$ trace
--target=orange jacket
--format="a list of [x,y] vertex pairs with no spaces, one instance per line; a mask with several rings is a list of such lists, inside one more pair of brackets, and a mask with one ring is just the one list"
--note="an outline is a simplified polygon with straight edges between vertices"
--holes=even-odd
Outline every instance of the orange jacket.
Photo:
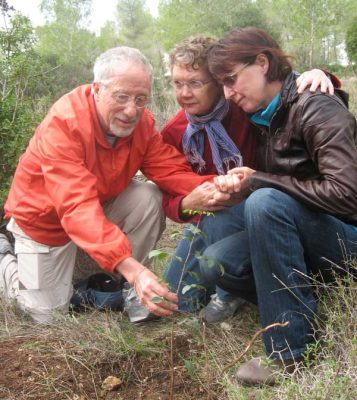
[[23,231],[35,241],[52,246],[60,246],[71,240],[88,253],[103,268],[112,272],[117,264],[131,255],[130,243],[122,231],[104,216],[102,205],[124,191],[138,170],[164,190],[173,194],[186,194],[204,181],[213,177],[204,177],[194,174],[182,155],[173,147],[163,143],[161,136],[155,129],[155,122],[150,112],[145,110],[141,120],[131,136],[119,139],[113,149],[107,142],[98,121],[90,84],[75,89],[57,101],[37,129],[18,165],[5,207],[5,214],[8,219],[12,215]]

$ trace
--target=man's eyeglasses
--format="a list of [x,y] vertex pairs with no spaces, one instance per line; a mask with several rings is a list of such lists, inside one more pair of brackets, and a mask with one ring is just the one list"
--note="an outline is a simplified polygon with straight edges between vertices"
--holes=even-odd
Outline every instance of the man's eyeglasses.
[[248,64],[245,64],[237,71],[231,74],[225,76],[221,79],[219,80],[222,85],[228,88],[232,88],[236,83],[240,73],[250,64],[246,63]]
[[137,108],[144,108],[149,102],[150,101],[149,97],[144,95],[134,96],[123,93],[113,93],[111,97],[116,101],[116,103],[123,106],[127,104],[132,100]]
[[177,92],[178,91],[182,90],[185,85],[187,86],[187,88],[194,91],[194,90],[198,90],[202,89],[205,85],[213,81],[211,80],[207,80],[203,81],[201,80],[197,80],[183,81],[175,80],[171,82],[171,84]]

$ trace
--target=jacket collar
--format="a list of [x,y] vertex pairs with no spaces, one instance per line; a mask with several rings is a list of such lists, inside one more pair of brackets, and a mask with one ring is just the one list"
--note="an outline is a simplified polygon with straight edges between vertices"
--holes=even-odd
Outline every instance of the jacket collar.
[[286,78],[283,84],[283,86],[281,92],[281,104],[286,105],[295,102],[299,95],[297,91],[296,80],[299,76],[300,74],[294,71],[293,70]]

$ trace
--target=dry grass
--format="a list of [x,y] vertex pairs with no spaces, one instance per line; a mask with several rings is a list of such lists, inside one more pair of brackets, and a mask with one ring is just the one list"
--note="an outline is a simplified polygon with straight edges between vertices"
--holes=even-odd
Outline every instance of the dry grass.
[[351,112],[357,117],[357,76],[350,76],[348,77],[342,78],[342,87],[345,91],[349,93],[349,107]]
[[[1,303],[0,314],[0,366],[3,377],[0,381],[0,399],[69,399],[73,400],[98,399],[169,399],[170,377],[173,371],[173,399],[203,399],[230,400],[275,399],[280,400],[301,399],[314,400],[357,399],[357,284],[351,278],[320,289],[321,294],[319,315],[324,316],[324,323],[317,326],[318,344],[309,350],[316,360],[289,379],[282,379],[281,385],[274,387],[248,388],[238,385],[233,378],[237,365],[223,375],[219,372],[241,353],[250,339],[260,329],[257,308],[247,305],[238,316],[226,323],[215,326],[204,326],[193,316],[182,316],[138,326],[130,325],[125,315],[118,313],[90,311],[84,314],[58,316],[58,322],[51,326],[41,326],[33,324],[13,306]],[[122,383],[117,392],[106,392],[101,389],[102,382],[109,375],[119,377]],[[258,339],[248,353],[246,359],[263,353],[262,341]]]

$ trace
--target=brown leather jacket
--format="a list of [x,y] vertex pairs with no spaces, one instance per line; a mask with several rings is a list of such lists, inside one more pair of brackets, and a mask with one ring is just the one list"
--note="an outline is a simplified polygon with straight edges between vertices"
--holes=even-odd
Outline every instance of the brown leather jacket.
[[291,73],[285,81],[281,93],[280,104],[272,119],[269,129],[262,128],[258,137],[257,171],[250,178],[250,191],[266,187],[274,187],[289,194],[296,199],[317,210],[331,214],[347,222],[357,225],[357,133],[356,120],[347,108],[347,94],[337,89],[337,95],[331,96],[318,92],[312,93],[307,90],[299,96],[296,89],[296,73]]

